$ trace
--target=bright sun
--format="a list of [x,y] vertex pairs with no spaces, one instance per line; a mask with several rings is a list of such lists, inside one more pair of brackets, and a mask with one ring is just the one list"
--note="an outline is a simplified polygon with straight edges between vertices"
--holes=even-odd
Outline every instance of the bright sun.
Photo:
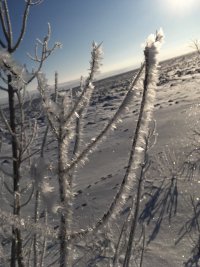
[[177,14],[184,15],[191,12],[199,3],[200,1],[198,0],[165,0],[164,2],[164,6],[166,10],[167,10],[173,14]]

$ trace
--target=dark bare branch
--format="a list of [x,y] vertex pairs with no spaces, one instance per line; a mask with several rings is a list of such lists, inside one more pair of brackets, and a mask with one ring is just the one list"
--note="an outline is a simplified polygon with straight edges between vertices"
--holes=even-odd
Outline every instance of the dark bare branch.
[[32,186],[32,189],[28,198],[25,202],[21,204],[21,207],[23,207],[27,205],[31,200],[33,196],[34,188],[34,186]]
[[26,1],[26,5],[24,10],[22,22],[21,31],[19,36],[18,39],[15,44],[10,50],[11,54],[12,53],[17,49],[20,44],[22,40],[26,30],[27,20],[31,4],[31,0],[27,0],[29,1]]
[[33,1],[35,0],[28,1],[30,0],[25,0],[26,4],[28,2],[30,2],[30,5],[34,6],[32,5],[37,5],[41,4],[44,0],[37,0]]
[[12,136],[15,136],[15,134],[12,130],[9,123],[4,114],[1,108],[0,111],[0,115],[7,129]]
[[9,48],[13,47],[12,46],[13,40],[12,28],[10,16],[8,7],[7,0],[4,0],[3,3],[5,13],[5,17],[7,26],[7,30],[9,39]]
[[198,54],[200,54],[200,41],[196,39],[192,41],[192,43],[191,47],[195,49]]
[[1,25],[3,32],[4,35],[8,45],[10,41],[9,40],[9,36],[8,31],[6,27],[5,12],[5,8],[3,6],[3,2],[5,1],[1,1],[0,4],[0,17]]

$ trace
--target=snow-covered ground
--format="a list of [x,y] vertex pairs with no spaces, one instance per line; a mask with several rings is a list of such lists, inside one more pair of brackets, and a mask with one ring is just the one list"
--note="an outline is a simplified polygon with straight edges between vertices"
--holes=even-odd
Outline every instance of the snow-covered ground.
[[[157,142],[149,152],[150,167],[146,173],[138,225],[138,236],[143,224],[145,228],[145,245],[143,266],[169,267],[190,266],[200,266],[198,262],[200,255],[198,251],[200,231],[199,225],[200,203],[199,156],[198,150],[200,142],[199,138],[200,128],[199,122],[200,112],[200,61],[194,53],[166,61],[162,63],[159,72],[159,81],[157,89],[157,99],[155,105],[154,118],[156,122]],[[98,220],[108,207],[116,193],[123,178],[127,166],[132,136],[134,132],[140,105],[142,80],[136,87],[137,93],[135,99],[121,117],[122,121],[115,130],[107,135],[107,137],[89,157],[89,161],[76,171],[74,190],[75,194],[74,207],[74,229],[84,229]],[[123,99],[133,72],[129,72],[96,82],[95,92],[88,110],[83,128],[82,148],[93,137],[97,135],[106,124]],[[45,148],[45,158],[52,163],[56,161],[56,140]],[[42,138],[42,134],[46,128],[43,114],[37,118],[39,126],[39,134],[35,143],[35,149],[39,148]],[[1,209],[10,210],[8,202],[11,196],[4,195],[7,189],[3,188],[1,198]],[[1,156],[9,156],[9,137],[4,134]],[[48,222],[56,228],[58,222],[58,215],[50,214]],[[33,203],[25,207],[22,216],[30,215]],[[91,265],[85,260],[79,262],[74,266],[105,266],[103,265]],[[50,261],[57,250],[51,247],[53,241],[49,243]],[[123,213],[118,216],[123,218],[127,213],[131,204],[128,202]],[[9,160],[1,160],[1,166],[8,169]],[[6,238],[4,233],[1,238],[4,249],[10,244],[5,242]],[[32,179],[28,176],[24,183],[30,184]],[[56,182],[52,173],[51,181],[56,187]],[[49,141],[53,136],[49,134]]]

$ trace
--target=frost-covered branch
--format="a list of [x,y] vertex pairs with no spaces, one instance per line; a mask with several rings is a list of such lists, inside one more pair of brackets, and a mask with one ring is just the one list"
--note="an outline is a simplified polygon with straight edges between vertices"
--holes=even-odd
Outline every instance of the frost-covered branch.
[[[88,78],[87,78],[81,94],[75,102],[70,111],[66,114],[66,108],[61,112],[60,106],[53,100],[46,97],[45,92],[47,89],[47,85],[44,76],[40,73],[37,74],[38,84],[38,88],[43,100],[43,105],[46,112],[49,123],[52,130],[58,139],[58,133],[59,125],[62,124],[63,129],[68,127],[71,122],[72,117],[76,118],[78,113],[80,112],[80,109],[84,109],[88,104],[92,94],[94,87],[92,83],[95,74],[99,70],[101,57],[102,54],[101,45],[97,45],[96,43],[93,43],[92,50],[91,54],[90,71]],[[62,137],[63,141],[68,137],[68,131],[64,131]],[[63,99],[65,105],[66,100],[65,95]]]
[[[51,34],[51,27],[49,22],[48,24],[48,30],[47,34],[43,39],[43,41],[42,41],[39,39],[36,40],[35,51],[34,56],[33,56],[28,53],[27,54],[31,60],[32,60],[37,63],[42,64],[52,53],[56,48],[61,48],[61,43],[57,42],[50,48],[48,46],[50,40]],[[41,55],[38,54],[38,47],[41,46]]]
[[31,59],[39,63],[38,67],[37,68],[33,73],[29,73],[25,67],[21,66],[12,58],[11,54],[5,51],[1,51],[0,54],[0,66],[8,76],[8,74],[12,75],[12,81],[11,85],[16,89],[19,90],[25,86],[32,82],[39,73],[43,65],[46,60],[55,50],[56,49],[61,47],[61,44],[57,42],[50,49],[48,46],[49,41],[51,35],[50,24],[48,24],[48,32],[46,36],[44,38],[43,42],[40,41],[41,49],[41,57],[36,54],[33,58],[32,56]]
[[38,126],[37,122],[35,121],[33,126],[31,127],[30,125],[30,128],[33,128],[31,129],[31,133],[30,135],[26,141],[23,148],[22,149],[22,155],[24,155],[28,150],[30,148],[36,137],[37,136]]
[[[114,115],[111,120],[97,137],[87,146],[85,150],[83,150],[77,158],[76,161],[74,160],[65,171],[68,172],[74,168],[89,152],[92,152],[95,147],[102,138],[105,138],[106,133],[111,129],[114,123],[117,123],[117,119],[120,123],[119,119],[120,115],[121,115],[129,103],[133,101],[133,97],[135,93],[134,88],[136,85],[139,79],[140,78],[144,68],[144,64],[142,64],[140,69],[137,74],[132,80],[129,85],[128,90],[124,99],[120,105],[118,109]],[[86,234],[91,233],[93,233],[93,231],[96,231],[101,227],[107,222],[111,215],[111,211],[115,205],[116,200],[114,199],[113,203],[111,204],[109,209],[97,223],[89,228],[81,231],[79,232],[75,232],[69,236],[67,237],[74,239],[79,238],[83,238]]]
[[[148,39],[144,53],[145,53],[145,64],[141,68],[137,76],[139,78],[142,70],[145,65],[145,76],[143,94],[140,111],[136,128],[135,132],[133,134],[132,147],[130,152],[129,161],[124,178],[118,191],[107,212],[103,215],[102,219],[97,222],[94,226],[73,235],[72,238],[81,237],[88,233],[92,233],[93,231],[98,229],[107,223],[110,219],[114,220],[116,216],[122,209],[132,191],[132,187],[136,179],[136,175],[138,168],[140,168],[143,161],[143,156],[144,156],[146,140],[148,139],[148,134],[149,124],[151,120],[152,114],[155,95],[155,91],[157,78],[157,56],[163,37],[162,31],[159,31],[154,38],[154,42],[152,42],[152,34]],[[66,171],[69,171],[73,166],[80,161],[75,161],[77,162],[72,162]],[[126,102],[121,104],[123,108]],[[116,114],[117,116],[118,112],[117,110]],[[126,98],[129,94],[127,93]]]
[[58,233],[54,228],[47,225],[45,225],[42,223],[34,223],[33,220],[25,218],[23,218],[17,215],[14,215],[11,213],[0,210],[1,221],[8,225],[13,226],[14,226],[19,229],[29,231],[32,233],[36,233],[48,238],[57,240],[58,238]]
[[22,22],[21,29],[19,36],[15,44],[10,50],[11,53],[13,53],[19,46],[23,39],[24,35],[26,31],[27,21],[30,9],[30,6],[37,5],[43,2],[41,1],[43,0],[32,1],[34,0],[25,0],[26,4],[24,10],[22,18]]
[[7,46],[1,39],[0,43],[3,48],[7,48],[7,52],[8,51],[11,53],[15,52],[16,50],[19,46],[23,39],[24,35],[26,31],[27,21],[30,9],[31,6],[40,4],[41,2],[42,4],[42,0],[32,1],[34,0],[29,0],[25,1],[25,6],[22,17],[22,21],[20,29],[20,32],[16,41],[14,45],[13,44],[13,38],[12,25],[8,7],[7,0],[1,0],[0,3],[0,17],[1,25],[3,32],[4,35],[7,42]]
[[65,118],[65,126],[66,126],[70,123],[72,118],[75,114],[76,117],[76,112],[83,107],[86,106],[90,99],[93,91],[94,87],[92,83],[95,75],[99,70],[101,65],[101,61],[103,52],[102,51],[102,47],[100,43],[99,45],[94,42],[93,41],[91,55],[90,68],[90,72],[88,77],[86,80],[85,85],[80,95],[74,105],[72,109],[67,115]]
[[44,110],[46,111],[46,115],[51,128],[57,139],[59,134],[58,132],[58,128],[57,124],[59,121],[60,120],[59,115],[59,106],[52,100],[48,97],[47,97],[45,93],[47,89],[46,79],[44,75],[41,73],[40,72],[37,76],[38,85],[38,89],[42,98]]
[[119,119],[121,114],[122,114],[129,103],[132,102],[134,94],[135,94],[134,88],[141,77],[144,68],[144,64],[142,64],[140,69],[137,74],[130,83],[128,89],[127,93],[119,107],[113,116],[105,127],[99,134],[98,136],[93,138],[91,142],[87,144],[85,149],[73,158],[72,162],[71,162],[66,170],[67,173],[69,171],[81,161],[84,161],[85,157],[87,157],[89,153],[92,153],[95,146],[103,139],[101,138],[105,138],[108,131],[113,129],[115,128],[115,124],[119,123],[121,120]]
[[2,110],[1,108],[0,110],[0,115],[2,119],[2,120],[4,123],[9,133],[13,136],[15,136],[15,132],[14,134],[7,119],[5,116],[3,111]]
[[[12,21],[11,19],[7,0],[0,0],[0,18],[2,33],[2,38],[0,41],[0,46],[3,48],[0,52],[0,67],[1,71],[0,78],[5,83],[7,88],[1,85],[0,89],[8,92],[8,97],[9,119],[1,111],[1,116],[5,126],[8,130],[10,134],[9,136],[11,140],[11,156],[12,160],[11,173],[6,172],[8,176],[12,176],[12,188],[7,192],[12,192],[12,203],[9,203],[13,210],[13,215],[16,219],[20,218],[21,208],[29,203],[33,195],[33,189],[25,200],[21,204],[21,197],[26,193],[20,189],[21,185],[21,179],[24,174],[24,171],[22,163],[22,157],[26,152],[28,160],[30,160],[30,155],[29,151],[36,136],[37,128],[37,123],[33,124],[30,120],[27,124],[27,116],[25,102],[25,91],[26,87],[37,75],[41,69],[44,62],[60,44],[56,43],[51,47],[49,47],[49,43],[51,35],[51,29],[49,24],[48,27],[48,32],[42,41],[38,41],[41,51],[40,55],[37,54],[37,59],[36,63],[38,63],[37,69],[32,73],[28,73],[26,67],[19,64],[13,59],[12,55],[20,45],[23,39],[25,34],[30,7],[36,5],[41,4],[43,0],[25,0],[24,10],[22,16],[21,26],[19,30],[19,34],[12,34]],[[25,267],[25,263],[24,258],[25,254],[24,245],[26,246],[26,242],[24,242],[20,224],[11,224],[12,228],[10,263],[11,267],[18,265],[21,267]],[[2,172],[5,173],[4,166],[1,165]],[[16,40],[12,39],[16,36]],[[19,105],[15,105],[17,101]],[[7,188],[10,188],[8,184]]]
[[121,210],[124,205],[126,200],[133,189],[132,190],[132,185],[136,179],[137,183],[137,194],[135,202],[135,206],[133,210],[130,215],[131,224],[131,228],[124,260],[123,267],[128,267],[130,262],[132,247],[134,240],[138,217],[139,211],[139,206],[141,194],[142,184],[142,174],[137,178],[138,171],[142,169],[142,165],[144,161],[145,155],[147,151],[149,125],[152,118],[153,110],[154,106],[154,102],[156,91],[157,75],[157,71],[158,61],[157,56],[164,37],[162,30],[159,30],[154,36],[153,34],[149,36],[146,42],[146,46],[144,51],[145,59],[145,70],[144,87],[143,94],[139,116],[133,141],[132,146],[128,167],[124,179],[124,183],[123,188],[121,185],[121,196],[119,196],[119,202],[116,206],[114,211],[112,217],[115,217]]
[[[92,83],[95,73],[99,70],[101,57],[102,53],[100,45],[93,43],[91,55],[90,72],[81,93],[80,97],[76,100],[73,106],[71,102],[68,109],[66,107],[68,104],[68,97],[65,93],[64,97],[60,95],[60,100],[59,104],[55,101],[47,97],[45,93],[47,87],[45,78],[42,74],[37,75],[38,81],[38,88],[43,100],[43,105],[46,112],[49,124],[58,141],[58,177],[60,201],[61,210],[60,231],[60,266],[71,266],[72,262],[71,245],[72,247],[71,241],[67,239],[71,231],[72,215],[72,206],[73,194],[72,190],[73,180],[73,175],[66,172],[65,171],[68,165],[69,157],[69,141],[72,136],[79,134],[79,120],[75,127],[76,129],[76,133],[73,132],[73,122],[70,120],[75,117],[80,116],[89,103],[94,87]],[[76,146],[74,153],[76,152],[78,146]],[[78,142],[77,136],[76,139]],[[37,61],[37,54],[36,59]]]

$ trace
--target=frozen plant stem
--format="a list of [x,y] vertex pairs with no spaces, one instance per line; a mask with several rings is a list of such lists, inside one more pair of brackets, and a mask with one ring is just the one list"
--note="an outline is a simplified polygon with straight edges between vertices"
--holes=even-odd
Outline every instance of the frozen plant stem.
[[[34,234],[33,245],[33,266],[36,267],[38,266],[38,253],[39,255],[38,246],[39,246],[38,239],[38,234],[36,233]],[[35,201],[35,207],[34,222],[37,223],[38,223],[39,219],[39,214],[40,198],[40,193],[38,189],[36,190]]]
[[103,52],[102,51],[101,42],[99,45],[94,42],[93,41],[91,55],[90,68],[90,72],[88,78],[86,79],[85,86],[84,86],[80,95],[76,101],[70,112],[68,114],[65,119],[65,124],[67,125],[71,123],[71,120],[77,111],[84,107],[88,104],[92,94],[94,87],[92,83],[94,79],[95,74],[99,71],[100,65],[101,65],[100,62],[101,61]]
[[[148,138],[149,124],[151,120],[152,116],[154,103],[156,86],[157,78],[157,64],[158,66],[157,57],[158,52],[164,36],[161,30],[154,35],[150,35],[147,41],[146,46],[144,51],[145,59],[145,74],[143,94],[140,111],[133,144],[132,148],[133,154],[132,159],[130,163],[130,172],[127,177],[132,176],[136,178],[137,173],[140,169],[140,174],[137,181],[137,191],[134,209],[134,211],[131,210],[130,214],[131,224],[130,233],[127,246],[123,267],[127,267],[131,266],[130,263],[132,248],[136,232],[140,203],[143,181],[142,169],[142,165],[144,162],[145,153],[147,152]],[[131,186],[128,181],[127,185],[131,188]]]
[[[96,72],[97,72],[100,66],[101,54],[102,56],[101,46],[93,42],[92,46],[90,68],[90,72],[85,84],[82,88],[81,94],[77,97],[72,105],[67,103],[67,96],[60,95],[59,104],[57,102],[57,74],[55,77],[55,99],[51,100],[50,98],[46,97],[45,90],[47,86],[45,78],[42,74],[38,74],[38,88],[41,94],[49,125],[57,140],[58,144],[58,178],[60,201],[61,210],[60,227],[60,266],[63,267],[67,266],[70,267],[72,264],[73,255],[72,250],[72,241],[70,237],[71,235],[72,213],[72,205],[73,195],[72,188],[74,167],[70,172],[66,172],[69,162],[69,149],[70,139],[75,138],[75,144],[73,154],[77,152],[79,144],[80,128],[80,118],[83,112],[88,106],[94,87],[92,83]],[[69,107],[65,106],[69,105]]]
[[[12,79],[11,75],[8,75],[8,90],[9,102],[10,122],[10,126],[12,133],[13,131],[12,140],[12,155],[14,160],[13,161],[13,185],[14,203],[13,214],[16,215],[20,215],[20,194],[19,190],[20,176],[20,164],[21,160],[19,156],[19,148],[17,142],[16,132],[15,115],[16,109],[15,111],[14,94],[14,89],[11,84],[12,80]],[[17,228],[13,227],[12,231],[13,235],[12,238],[11,259],[11,267],[15,267],[16,261],[16,257],[20,267],[24,267],[23,258],[22,246],[21,231]]]
[[[119,190],[116,195],[108,210],[98,222],[91,228],[79,233],[74,233],[74,237],[78,236],[82,237],[89,232],[95,231],[104,226],[111,220],[115,220],[117,215],[123,208],[129,195],[132,191],[133,185],[135,181],[137,172],[140,168],[144,158],[144,154],[149,127],[152,115],[155,93],[157,77],[157,62],[156,57],[160,43],[161,43],[163,38],[162,31],[159,31],[156,36],[157,37],[153,36],[154,40],[149,41],[148,45],[152,44],[152,48],[149,52],[149,58],[148,62],[145,53],[145,64],[142,65],[137,75],[131,84],[127,94],[122,103],[117,111],[114,116],[108,124],[98,136],[74,159],[70,165],[66,170],[68,172],[72,169],[74,165],[79,163],[80,160],[86,156],[92,149],[105,135],[115,121],[129,102],[128,98],[132,100],[133,92],[133,88],[136,84],[138,80],[141,76],[144,66],[145,68],[145,77],[143,91],[143,95],[138,119],[136,129],[133,134],[132,146],[130,152],[128,166]],[[152,35],[149,37],[152,38]]]
[[[11,136],[12,163],[13,181],[13,202],[11,205],[13,208],[13,215],[19,217],[21,213],[21,209],[23,205],[20,200],[21,165],[23,160],[23,158],[31,146],[32,140],[26,140],[25,125],[23,100],[21,103],[23,93],[27,84],[28,84],[35,78],[37,73],[41,70],[44,62],[59,44],[55,44],[50,50],[48,47],[48,42],[50,38],[50,31],[49,31],[45,42],[42,43],[42,49],[41,58],[37,57],[38,69],[31,75],[27,75],[24,80],[23,76],[25,73],[23,68],[14,62],[11,55],[17,50],[21,43],[25,34],[30,8],[31,6],[40,4],[43,0],[25,0],[24,9],[22,16],[21,26],[18,34],[13,34],[12,29],[13,27],[7,0],[0,0],[0,26],[2,31],[2,35],[0,38],[0,52],[1,80],[8,85],[5,87],[0,86],[0,89],[6,91],[8,94],[9,118],[8,124]],[[13,267],[19,266],[20,267],[25,267],[24,258],[22,234],[20,229],[13,224],[12,227],[12,240],[10,258],[10,266]],[[17,99],[19,108],[16,106]],[[20,114],[18,119],[18,109]],[[32,137],[34,138],[34,133]]]
[[[111,130],[113,125],[118,122],[120,116],[124,111],[125,109],[132,100],[134,96],[135,93],[134,88],[136,85],[142,74],[144,68],[144,64],[142,64],[136,76],[134,77],[133,78],[128,87],[128,90],[126,95],[116,112],[105,127],[100,133],[100,134],[91,141],[86,147],[83,151],[78,153],[76,148],[78,140],[76,140],[75,141],[74,151],[73,153],[75,157],[75,159],[73,159],[71,163],[65,170],[66,173],[70,173],[73,172],[74,167],[85,157],[95,149],[97,144],[104,139],[108,131]],[[118,194],[117,195],[114,200],[111,204],[108,210],[98,222],[92,227],[86,229],[80,232],[73,233],[68,236],[69,240],[70,239],[82,238],[89,233],[92,233],[105,225],[108,221],[111,216],[117,202]],[[76,129],[76,133],[78,133],[78,139],[81,137],[79,137],[80,131],[79,126],[80,120],[78,120]],[[79,156],[76,156],[76,152],[78,155]]]
[[[61,108],[59,129],[58,140],[58,174],[60,193],[60,201],[63,208],[63,212],[61,213],[60,230],[60,267],[72,266],[73,255],[72,250],[72,239],[69,238],[69,234],[71,234],[72,214],[72,209],[73,193],[72,189],[73,181],[73,173],[74,169],[69,173],[65,171],[68,165],[67,164],[69,160],[68,155],[67,156],[69,150],[66,129],[71,117],[76,113],[75,122],[75,133],[73,134],[75,139],[75,143],[73,153],[73,155],[77,153],[79,145],[80,133],[80,120],[82,116],[83,111],[88,105],[94,88],[92,84],[93,79],[96,72],[99,68],[99,62],[102,53],[100,49],[100,45],[93,43],[91,55],[92,55],[90,73],[85,85],[82,89],[81,95],[76,101],[73,106],[71,110],[68,114],[66,118],[62,115],[65,114],[64,100]],[[69,131],[68,136],[70,133],[70,128]]]
[[93,138],[91,142],[88,144],[87,145],[85,149],[76,155],[75,156],[69,166],[67,167],[66,172],[68,172],[72,169],[82,160],[90,153],[92,152],[95,147],[106,135],[108,131],[112,129],[113,125],[118,122],[117,120],[119,119],[121,114],[123,113],[125,109],[132,100],[135,93],[134,90],[134,85],[135,87],[142,74],[144,68],[144,64],[142,64],[136,76],[137,77],[134,77],[128,88],[127,94],[126,95],[119,107],[113,116],[108,123],[104,128],[99,134],[97,137]]
[[[60,222],[60,267],[71,266],[71,262],[70,258],[71,258],[70,250],[71,244],[70,246],[71,241],[69,240],[68,239],[68,235],[71,227],[72,215],[72,206],[71,208],[72,202],[72,192],[71,183],[68,175],[64,173],[66,159],[66,155],[64,155],[66,147],[61,140],[58,140],[58,170],[59,188],[60,200],[62,207]],[[61,135],[62,131],[60,128],[60,133]]]

